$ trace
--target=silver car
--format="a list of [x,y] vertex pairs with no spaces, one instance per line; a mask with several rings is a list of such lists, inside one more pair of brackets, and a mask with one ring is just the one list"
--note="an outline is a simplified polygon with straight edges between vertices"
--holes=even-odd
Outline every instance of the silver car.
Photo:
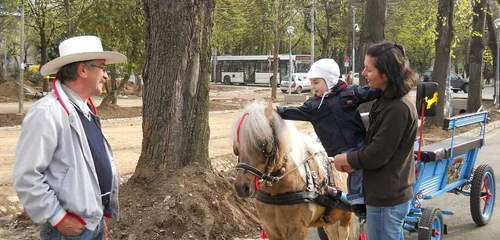
[[[306,73],[294,73],[292,75],[291,92],[294,93],[300,94],[304,91],[310,91],[311,89],[311,84],[309,78],[306,77]],[[280,85],[280,88],[283,93],[287,93],[289,90],[289,75],[287,75],[283,77],[283,78]]]

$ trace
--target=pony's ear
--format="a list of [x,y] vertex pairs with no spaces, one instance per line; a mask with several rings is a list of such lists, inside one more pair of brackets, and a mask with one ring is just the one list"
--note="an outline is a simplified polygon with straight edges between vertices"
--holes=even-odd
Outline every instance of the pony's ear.
[[272,120],[272,115],[275,108],[272,104],[272,102],[271,101],[267,101],[267,105],[265,110],[265,114],[266,118],[270,120],[271,118]]

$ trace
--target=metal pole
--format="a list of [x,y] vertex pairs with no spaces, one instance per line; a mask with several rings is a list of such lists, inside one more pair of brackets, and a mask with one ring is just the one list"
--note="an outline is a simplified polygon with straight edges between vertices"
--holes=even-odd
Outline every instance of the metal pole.
[[23,113],[23,108],[24,88],[23,80],[24,78],[24,27],[24,1],[21,1],[21,13],[20,40],[20,54],[19,85],[18,97],[19,99],[19,106],[18,113]]
[[311,44],[311,61],[313,64],[315,60],[314,55],[314,51],[315,45],[314,46],[315,37],[315,33],[314,35],[315,29],[315,14],[314,6],[316,2],[316,0],[314,0],[312,5],[311,8]]
[[447,108],[447,117],[450,118],[452,113],[451,98],[451,60],[451,54],[450,52],[449,58],[447,76],[447,93],[446,100],[448,105]]
[[352,34],[352,44],[353,42],[352,51],[352,77],[354,77],[355,69],[355,19],[356,9],[357,8],[353,7],[353,17]]
[[213,70],[212,76],[212,80],[215,85],[218,81],[217,80],[217,49],[213,49],[212,52],[212,63],[213,67],[212,72]]
[[497,49],[496,68],[496,74],[494,88],[494,93],[493,97],[495,106],[498,108],[500,107],[499,98],[499,86],[500,68],[500,45],[499,47],[500,39],[500,35],[498,32],[499,29],[497,27]]
[[291,94],[292,77],[292,48],[291,37],[292,33],[290,30],[289,35],[289,90],[288,92],[290,96]]

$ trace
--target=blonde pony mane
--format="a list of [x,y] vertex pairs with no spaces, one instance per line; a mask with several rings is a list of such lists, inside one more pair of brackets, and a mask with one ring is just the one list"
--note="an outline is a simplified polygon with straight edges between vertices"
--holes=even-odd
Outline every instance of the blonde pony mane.
[[278,115],[274,109],[271,110],[271,116],[269,119],[266,115],[266,109],[268,106],[268,102],[261,100],[255,100],[246,107],[243,112],[238,115],[235,120],[231,129],[231,141],[240,154],[254,154],[256,150],[259,150],[259,145],[265,140],[270,141],[274,140],[273,129],[277,139],[279,139],[279,148],[286,149],[292,149],[293,136],[299,134],[293,124],[288,124]]

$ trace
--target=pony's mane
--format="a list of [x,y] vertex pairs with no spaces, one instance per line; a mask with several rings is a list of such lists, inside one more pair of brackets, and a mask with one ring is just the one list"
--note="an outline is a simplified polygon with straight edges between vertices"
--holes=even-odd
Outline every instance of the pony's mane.
[[279,148],[291,149],[293,140],[294,132],[298,134],[298,133],[293,124],[288,124],[272,109],[272,116],[270,122],[265,115],[266,108],[268,103],[263,100],[256,100],[247,106],[242,113],[241,112],[235,120],[231,129],[231,141],[236,148],[237,146],[239,153],[250,154],[255,154],[263,140],[272,141],[274,140],[271,124],[274,128],[274,133],[279,140]]

